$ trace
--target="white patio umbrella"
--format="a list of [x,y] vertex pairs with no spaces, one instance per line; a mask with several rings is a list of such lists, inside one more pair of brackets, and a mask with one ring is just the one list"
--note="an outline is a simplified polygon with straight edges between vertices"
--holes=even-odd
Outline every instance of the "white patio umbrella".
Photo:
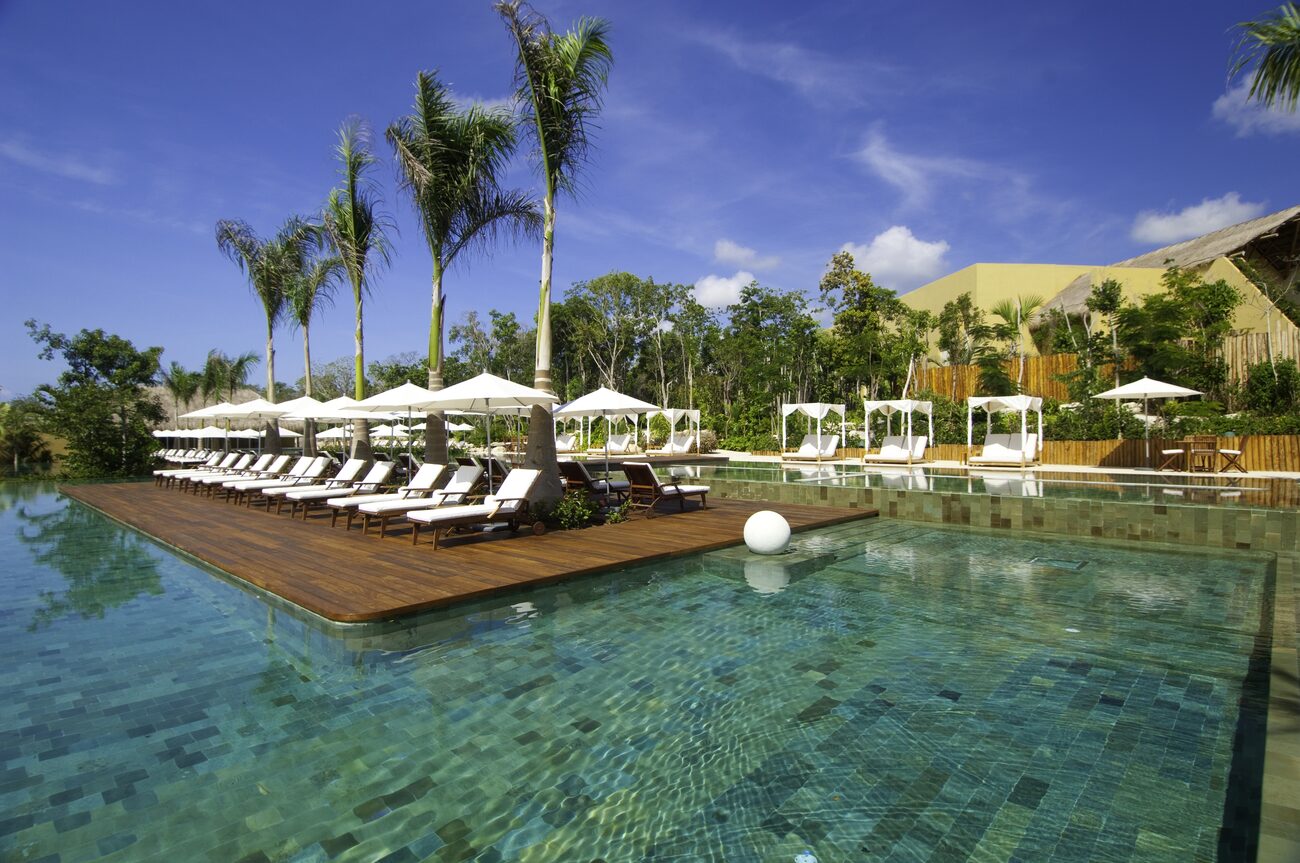
[[179,416],[179,418],[190,419],[207,419],[218,418],[224,415],[222,412],[233,407],[231,403],[223,401],[217,404],[194,410],[186,413]]
[[605,418],[607,426],[605,441],[605,469],[607,476],[609,471],[609,433],[612,426],[612,418],[628,416],[635,418],[642,414],[660,411],[660,407],[602,386],[601,388],[578,398],[553,412],[556,418],[584,417],[600,416]]
[[[1148,414],[1148,403],[1151,398],[1175,398],[1203,394],[1198,391],[1144,377],[1137,381],[1094,395],[1093,398],[1112,400],[1116,401],[1142,399],[1144,415]],[[1148,468],[1151,463],[1150,441],[1149,436],[1150,424],[1144,421],[1145,452]]]
[[[408,430],[412,423],[413,414],[426,410],[423,406],[435,392],[407,381],[400,386],[378,393],[363,400],[355,406],[358,410],[401,412],[406,414],[406,425]],[[405,433],[399,436],[406,438],[409,457],[413,444],[413,437]]]
[[[489,454],[491,450],[491,416],[499,412],[516,411],[521,412],[535,405],[549,405],[559,401],[555,395],[516,383],[485,372],[471,379],[434,393],[428,402],[415,407],[426,410],[438,410],[485,414],[487,418],[487,441]],[[488,459],[489,492],[494,488],[491,470],[492,461]]]
[[340,426],[322,432],[316,435],[316,440],[350,440],[352,436],[352,432],[348,427]]

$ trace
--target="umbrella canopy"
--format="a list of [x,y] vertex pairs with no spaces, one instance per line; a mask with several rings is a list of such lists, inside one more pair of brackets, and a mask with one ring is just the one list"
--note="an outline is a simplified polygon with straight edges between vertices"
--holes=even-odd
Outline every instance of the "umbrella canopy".
[[430,399],[437,394],[433,391],[408,382],[400,386],[371,396],[356,404],[356,408],[364,410],[397,411],[417,411],[424,410]]
[[220,416],[233,419],[274,419],[287,414],[284,406],[270,402],[262,398],[258,398],[251,401],[235,405],[229,408]]
[[370,430],[371,437],[400,437],[404,438],[408,436],[408,428],[402,425],[392,425],[382,424]]
[[[485,372],[471,379],[436,392],[428,402],[420,406],[421,409],[470,412],[482,412],[488,415],[487,430],[488,451],[491,452],[491,414],[506,411],[521,411],[536,405],[548,405],[559,401],[555,395],[516,383]],[[488,477],[489,489],[492,489],[491,461],[489,461]]]
[[[1148,403],[1151,398],[1173,398],[1203,394],[1199,391],[1143,377],[1139,380],[1095,395],[1094,398],[1119,401],[1133,399],[1142,399],[1144,415],[1149,414]],[[1144,420],[1145,453],[1149,468],[1151,462],[1150,439],[1150,424]]]
[[645,413],[662,410],[657,406],[605,387],[601,388],[578,398],[554,411],[554,417],[561,418],[591,416],[615,416]]
[[224,401],[214,405],[194,410],[180,416],[179,418],[192,419],[203,419],[216,418],[223,415],[223,412],[233,407],[231,403]]
[[1139,380],[1095,395],[1094,398],[1113,400],[1183,397],[1203,394],[1199,391],[1144,377]]
[[305,419],[315,418],[312,412],[323,408],[323,403],[309,395],[278,404],[284,411],[283,417],[296,419],[300,418]]
[[558,401],[557,397],[550,393],[522,385],[488,373],[484,373],[471,379],[434,393],[426,402],[411,407],[420,409],[493,413],[512,408],[528,409],[535,405],[548,405]]
[[606,387],[602,387],[576,399],[553,412],[554,417],[561,418],[602,416],[606,419],[607,427],[605,439],[605,463],[606,475],[609,470],[609,447],[610,425],[615,417],[628,417],[634,420],[641,414],[661,411],[660,407],[618,392]]
[[349,440],[353,437],[350,429],[343,427],[336,427],[320,433],[316,435],[316,440]]
[[227,431],[223,428],[211,425],[199,429],[186,431],[186,436],[199,439],[210,438],[223,438],[227,437]]

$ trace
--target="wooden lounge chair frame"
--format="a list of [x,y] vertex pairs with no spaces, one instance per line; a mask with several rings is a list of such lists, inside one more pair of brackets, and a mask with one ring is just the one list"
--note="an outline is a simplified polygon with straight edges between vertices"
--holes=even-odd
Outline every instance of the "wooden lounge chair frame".
[[[520,474],[530,472],[534,474],[525,496],[510,498],[495,498],[493,509],[487,513],[480,512],[478,506],[473,507],[476,511],[457,518],[454,507],[447,511],[451,518],[440,518],[436,524],[429,524],[433,531],[433,549],[437,551],[440,536],[445,537],[457,531],[481,524],[506,524],[512,532],[517,531],[526,518],[533,527],[534,533],[545,532],[541,522],[533,521],[529,505],[529,499],[541,472],[537,470],[527,471],[516,469]],[[411,520],[412,528],[412,545],[418,544],[421,520]],[[513,510],[505,518],[501,518],[501,506],[507,503],[520,503],[524,505]]]
[[647,518],[653,517],[656,506],[663,500],[677,499],[681,511],[685,512],[685,501],[686,497],[699,496],[702,509],[707,509],[706,496],[710,488],[702,486],[688,486],[684,489],[679,481],[661,482],[649,463],[641,462],[624,462],[623,469],[629,480],[628,503],[631,508],[645,510]]

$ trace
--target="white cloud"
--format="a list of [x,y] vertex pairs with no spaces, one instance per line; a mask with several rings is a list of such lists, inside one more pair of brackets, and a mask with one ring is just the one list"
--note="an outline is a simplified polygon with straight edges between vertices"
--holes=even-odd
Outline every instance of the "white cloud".
[[1258,103],[1248,101],[1249,83],[1244,81],[1238,86],[1228,90],[1214,101],[1212,108],[1212,117],[1233,127],[1238,137],[1245,137],[1255,134],[1276,135],[1300,132],[1300,111],[1288,111],[1275,107],[1268,110]]
[[35,149],[18,140],[11,138],[0,142],[0,156],[25,167],[45,173],[99,185],[111,185],[118,182],[118,178],[110,169],[90,164],[77,156],[44,152]]
[[706,32],[696,31],[686,34],[688,38],[714,49],[743,71],[769,79],[793,88],[810,101],[820,104],[858,104],[871,91],[879,91],[883,87],[878,81],[879,76],[893,74],[890,68],[880,64],[869,64],[864,61],[846,62],[790,42],[779,42],[751,39],[733,32]]
[[847,243],[840,249],[852,254],[857,268],[871,274],[876,283],[900,292],[908,290],[935,278],[944,271],[946,264],[944,259],[951,246],[944,240],[929,242],[916,238],[910,229],[901,225],[895,225],[878,234],[867,245]]
[[752,270],[763,270],[770,269],[779,265],[781,259],[776,256],[761,256],[753,249],[724,238],[715,242],[714,257],[715,262],[731,265]]
[[941,177],[968,179],[990,178],[996,175],[1006,175],[1004,171],[977,161],[959,157],[925,156],[904,153],[894,148],[878,128],[869,132],[866,144],[857,154],[857,158],[883,180],[899,190],[903,198],[903,207],[911,209],[921,208],[929,202],[935,180]]
[[711,308],[719,308],[739,302],[742,289],[755,280],[754,273],[742,270],[729,277],[710,275],[698,279],[694,286],[697,301],[703,306]]
[[463,94],[452,91],[449,96],[456,108],[463,111],[474,105],[478,105],[488,109],[501,109],[512,108],[515,103],[513,94],[486,98],[476,94]]
[[1229,192],[1219,198],[1202,200],[1200,204],[1189,206],[1175,213],[1161,213],[1153,211],[1142,211],[1136,218],[1130,233],[1135,241],[1159,244],[1170,244],[1206,234],[1224,227],[1254,218],[1264,213],[1266,204],[1242,201],[1237,192]]

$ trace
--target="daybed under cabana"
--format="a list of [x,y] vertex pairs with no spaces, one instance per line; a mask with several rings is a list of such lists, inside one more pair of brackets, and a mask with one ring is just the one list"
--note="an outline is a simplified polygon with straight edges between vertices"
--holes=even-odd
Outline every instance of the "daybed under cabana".
[[[886,434],[877,453],[865,452],[863,458],[864,464],[902,464],[909,465],[924,461],[926,447],[933,438],[933,402],[908,399],[864,401],[866,422],[865,439],[866,450],[871,450],[870,418],[873,411],[881,411],[886,417]],[[927,418],[928,435],[913,435],[913,412],[923,412]],[[896,413],[906,413],[905,435],[895,436],[892,432],[892,415]]]
[[[1022,468],[1037,463],[1042,441],[1042,398],[1024,395],[1008,396],[984,396],[968,398],[967,462],[972,465]],[[998,412],[1016,412],[1020,414],[1020,432],[1011,434],[991,434],[991,415]],[[984,444],[979,454],[970,454],[973,447],[973,413],[976,408],[986,411],[986,435]],[[1037,433],[1028,433],[1027,418],[1030,411],[1035,412],[1037,417]]]
[[[805,461],[811,460],[820,461],[834,458],[840,441],[844,439],[845,431],[845,405],[825,403],[782,404],[782,433],[781,438],[782,460]],[[816,433],[805,435],[798,450],[787,453],[787,418],[794,413],[801,413],[811,420],[816,420]],[[823,419],[830,413],[840,414],[840,435],[822,435]]]

